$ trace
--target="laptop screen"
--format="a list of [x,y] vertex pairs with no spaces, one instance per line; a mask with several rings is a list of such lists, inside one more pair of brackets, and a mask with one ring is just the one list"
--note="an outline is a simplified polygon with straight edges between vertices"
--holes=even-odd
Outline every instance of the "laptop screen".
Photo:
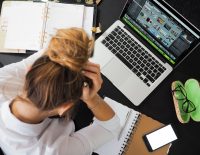
[[186,53],[190,51],[190,49],[196,45],[200,37],[197,33],[190,28],[172,13],[156,0],[152,1],[153,0],[130,0],[121,16],[121,20],[134,30],[140,35],[152,46],[166,59],[172,64],[176,64],[179,59]]

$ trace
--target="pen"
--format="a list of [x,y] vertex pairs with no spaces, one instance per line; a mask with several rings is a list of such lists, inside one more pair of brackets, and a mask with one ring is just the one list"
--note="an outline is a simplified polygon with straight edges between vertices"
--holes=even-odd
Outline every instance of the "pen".
[[125,122],[119,134],[118,139],[118,141],[121,137],[124,129],[129,119],[129,117],[131,113],[132,110],[129,110],[127,113]]

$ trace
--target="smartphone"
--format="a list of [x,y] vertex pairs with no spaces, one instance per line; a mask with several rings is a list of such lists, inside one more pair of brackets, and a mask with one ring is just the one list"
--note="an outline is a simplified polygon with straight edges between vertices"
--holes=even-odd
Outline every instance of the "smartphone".
[[168,144],[177,139],[177,136],[174,130],[170,124],[169,125],[162,127],[150,133],[144,135],[143,138],[148,150],[151,152],[163,146]]

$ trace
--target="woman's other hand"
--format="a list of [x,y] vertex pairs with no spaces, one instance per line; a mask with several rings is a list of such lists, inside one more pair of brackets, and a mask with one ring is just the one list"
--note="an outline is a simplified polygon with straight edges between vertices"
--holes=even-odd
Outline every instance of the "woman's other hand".
[[[103,82],[100,71],[100,65],[90,62],[88,62],[83,69],[83,75],[92,80],[92,85],[90,88],[87,82],[84,83],[83,92],[81,99],[87,104],[93,103],[92,101],[94,100],[97,94],[97,93],[100,89]],[[89,107],[93,105],[88,105]]]

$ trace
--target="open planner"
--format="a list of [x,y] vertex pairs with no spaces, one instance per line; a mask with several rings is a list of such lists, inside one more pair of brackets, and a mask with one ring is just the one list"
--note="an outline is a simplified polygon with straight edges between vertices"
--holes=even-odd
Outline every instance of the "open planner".
[[169,148],[169,144],[163,147],[152,152],[149,152],[142,138],[142,136],[163,126],[165,125],[141,113],[119,103],[107,97],[105,97],[105,101],[111,106],[120,119],[120,123],[122,127],[122,130],[119,136],[109,142],[105,144],[101,147],[94,151],[95,152],[100,155],[166,155]]
[[50,40],[51,36],[55,33],[57,29],[64,28],[75,27],[82,28],[86,31],[89,36],[92,36],[92,28],[95,22],[95,6],[88,6],[80,4],[70,4],[51,2],[41,3],[43,2],[21,1],[4,1],[2,5],[0,25],[0,50],[5,49],[11,52],[20,53],[25,51],[23,50],[39,50],[43,48],[47,45]]

